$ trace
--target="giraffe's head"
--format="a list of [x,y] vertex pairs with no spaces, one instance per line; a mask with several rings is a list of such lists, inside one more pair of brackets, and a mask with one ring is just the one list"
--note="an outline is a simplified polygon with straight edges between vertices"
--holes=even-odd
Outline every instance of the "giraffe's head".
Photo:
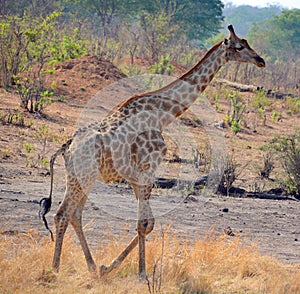
[[224,43],[226,47],[226,57],[228,61],[234,61],[250,63],[254,64],[259,67],[265,67],[265,63],[264,59],[259,56],[249,45],[246,39],[240,39],[235,33],[232,25],[229,25],[228,28],[230,32],[229,38],[224,40]]

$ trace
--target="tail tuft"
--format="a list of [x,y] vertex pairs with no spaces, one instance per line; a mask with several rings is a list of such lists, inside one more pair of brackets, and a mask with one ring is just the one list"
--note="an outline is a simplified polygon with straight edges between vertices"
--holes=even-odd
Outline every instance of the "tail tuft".
[[41,219],[42,219],[46,228],[50,233],[51,237],[51,240],[54,241],[53,234],[51,230],[48,226],[48,224],[45,215],[50,211],[52,200],[51,202],[51,198],[42,198],[40,201],[40,206],[39,215]]

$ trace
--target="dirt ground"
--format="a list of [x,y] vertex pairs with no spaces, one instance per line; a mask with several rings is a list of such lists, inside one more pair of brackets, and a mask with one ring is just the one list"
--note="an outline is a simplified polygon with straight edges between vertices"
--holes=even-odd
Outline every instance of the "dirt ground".
[[[40,159],[47,158],[73,133],[80,111],[84,109],[85,104],[98,90],[124,76],[116,68],[92,57],[88,57],[78,61],[73,61],[71,65],[67,63],[59,66],[54,77],[60,95],[65,97],[64,101],[54,103],[47,107],[46,116],[32,115],[22,111],[26,126],[18,126],[17,122],[12,124],[0,124],[0,232],[2,236],[26,233],[33,228],[42,236],[49,235],[38,217],[39,200],[49,194],[50,180],[48,169],[40,164]],[[229,238],[241,238],[244,242],[257,244],[258,251],[288,263],[300,263],[300,202],[291,197],[282,195],[275,197],[252,197],[255,195],[240,197],[228,197],[204,192],[193,193],[186,189],[180,189],[176,186],[171,189],[154,189],[151,201],[153,212],[156,218],[156,230],[165,229],[170,225],[172,233],[187,240],[202,239],[211,228],[220,233],[226,232]],[[105,184],[97,182],[86,205],[83,215],[88,242],[95,247],[100,240],[108,240],[110,232],[119,237],[125,233],[131,236],[135,235],[136,201],[132,190],[127,184]],[[64,171],[62,159],[58,158],[55,168],[54,203],[47,217],[50,227],[53,228],[53,215],[63,197],[64,189]],[[0,111],[2,115],[8,113],[9,109],[16,113],[20,111],[17,97],[2,90],[0,94]],[[254,146],[257,142],[250,141],[253,135],[247,132],[239,136],[243,146]],[[29,154],[24,147],[24,141],[36,148]],[[41,127],[47,124],[47,134],[43,136]],[[230,146],[232,136],[226,133],[225,137]],[[294,117],[290,119],[287,124],[295,125]],[[254,151],[246,147],[247,156]],[[274,133],[279,126],[272,126]],[[88,78],[93,73],[93,81]]]

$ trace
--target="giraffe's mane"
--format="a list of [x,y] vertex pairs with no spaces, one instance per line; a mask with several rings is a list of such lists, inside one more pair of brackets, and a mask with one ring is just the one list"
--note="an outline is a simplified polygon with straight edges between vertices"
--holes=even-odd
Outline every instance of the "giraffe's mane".
[[224,42],[222,41],[221,41],[217,43],[212,47],[209,50],[201,60],[197,63],[190,69],[178,78],[172,82],[165,86],[156,90],[143,93],[135,95],[122,102],[113,109],[110,113],[116,112],[122,108],[127,105],[134,100],[138,98],[144,97],[150,95],[156,94],[162,91],[167,89],[173,85],[180,80],[182,80],[192,72],[194,71],[194,69],[204,62],[215,50],[218,47]]

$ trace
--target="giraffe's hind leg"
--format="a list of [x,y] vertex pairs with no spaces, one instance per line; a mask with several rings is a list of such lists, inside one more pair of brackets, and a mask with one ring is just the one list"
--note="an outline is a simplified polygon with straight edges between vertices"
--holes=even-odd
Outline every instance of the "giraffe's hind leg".
[[88,268],[90,272],[95,272],[96,270],[96,265],[91,254],[85,237],[83,232],[82,223],[82,213],[85,203],[87,199],[87,196],[83,194],[83,196],[80,201],[76,209],[72,215],[70,219],[70,222],[74,229],[80,242],[83,251],[85,256]]
[[[67,206],[65,202],[65,200],[60,206],[54,217],[55,226],[56,230],[55,243],[55,247],[52,266],[55,271],[59,271],[60,260],[61,254],[64,235],[68,226]],[[66,192],[66,196],[67,194],[69,192]]]
[[77,235],[79,240],[86,259],[87,264],[90,271],[96,271],[96,266],[91,254],[86,240],[83,232],[82,223],[82,212],[87,199],[87,197],[83,192],[80,185],[72,185],[68,184],[65,196],[54,218],[56,230],[55,249],[53,259],[53,270],[58,271],[60,263],[60,259],[62,250],[63,239],[69,222],[70,222],[74,229]]

